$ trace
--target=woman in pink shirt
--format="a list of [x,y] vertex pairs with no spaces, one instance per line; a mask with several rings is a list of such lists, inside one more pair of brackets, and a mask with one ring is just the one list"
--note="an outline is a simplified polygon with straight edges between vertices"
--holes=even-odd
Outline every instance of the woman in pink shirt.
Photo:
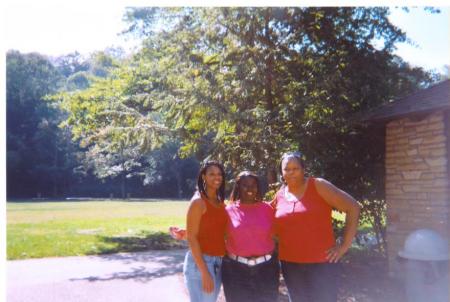
[[230,203],[226,208],[229,218],[226,230],[226,249],[227,253],[222,259],[222,279],[225,297],[227,302],[244,302],[248,301],[269,302],[278,300],[279,274],[279,265],[278,258],[275,252],[275,245],[272,237],[273,233],[274,211],[270,205],[261,200],[258,176],[245,170],[238,175],[230,199]]

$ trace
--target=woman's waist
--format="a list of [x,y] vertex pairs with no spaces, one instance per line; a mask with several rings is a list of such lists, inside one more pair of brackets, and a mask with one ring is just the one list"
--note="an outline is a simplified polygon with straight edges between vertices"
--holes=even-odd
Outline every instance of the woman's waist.
[[271,254],[275,249],[275,243],[271,240],[266,242],[250,243],[243,243],[226,241],[226,249],[227,253],[232,254],[243,257],[257,257],[262,255]]
[[276,258],[276,254],[274,249],[270,252],[265,254],[261,254],[248,256],[242,256],[234,254],[228,251],[227,252],[226,257],[233,260],[246,265],[251,266],[257,265],[268,261]]
[[[207,263],[216,262],[221,260],[225,254],[221,255],[212,255],[202,252],[202,254],[201,255],[203,260]],[[193,261],[194,261],[194,258],[192,254],[192,251],[189,249],[186,254],[186,257]]]
[[297,262],[319,262],[326,261],[327,251],[332,248],[336,244],[334,238],[328,238],[327,240],[317,241],[304,241],[300,240],[295,242],[285,241],[279,241],[278,247],[280,259],[283,260]]

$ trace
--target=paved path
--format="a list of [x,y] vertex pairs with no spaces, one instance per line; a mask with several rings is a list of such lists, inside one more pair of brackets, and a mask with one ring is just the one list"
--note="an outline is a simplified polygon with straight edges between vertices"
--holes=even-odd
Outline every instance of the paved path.
[[81,302],[85,301],[94,302],[125,302],[144,301],[155,302],[159,301],[182,302],[189,301],[184,287],[181,273],[185,250],[172,250],[170,251],[153,251],[137,253],[126,253],[98,256],[68,257],[21,260],[7,261],[7,302]]

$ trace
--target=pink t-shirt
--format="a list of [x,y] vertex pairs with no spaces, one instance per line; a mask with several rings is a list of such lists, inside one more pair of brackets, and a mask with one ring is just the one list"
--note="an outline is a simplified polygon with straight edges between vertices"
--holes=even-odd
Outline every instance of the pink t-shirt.
[[227,252],[240,256],[247,257],[264,255],[272,252],[275,247],[272,237],[273,233],[274,210],[268,203],[262,202],[258,202],[254,204],[241,204],[238,200],[234,203],[226,206],[226,210],[230,219],[227,225],[226,232],[226,248]]

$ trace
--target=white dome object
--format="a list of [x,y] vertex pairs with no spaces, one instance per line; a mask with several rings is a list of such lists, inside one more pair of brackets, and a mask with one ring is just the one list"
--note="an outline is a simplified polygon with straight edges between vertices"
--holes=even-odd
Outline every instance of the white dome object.
[[429,261],[441,261],[450,259],[449,255],[448,242],[441,236],[435,231],[430,229],[418,229],[409,234],[405,241],[404,249],[398,253],[399,256],[407,259]]

